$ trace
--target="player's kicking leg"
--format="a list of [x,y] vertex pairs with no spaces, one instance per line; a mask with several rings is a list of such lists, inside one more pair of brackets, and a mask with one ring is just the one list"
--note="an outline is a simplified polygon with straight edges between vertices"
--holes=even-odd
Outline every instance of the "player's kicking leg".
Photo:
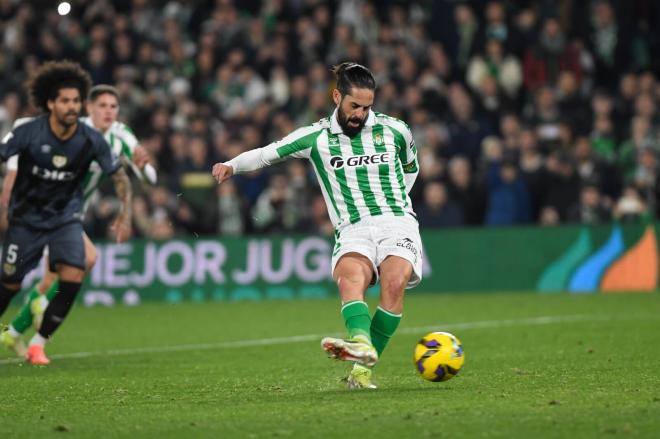
[[335,267],[333,274],[338,287],[341,300],[343,305],[341,311],[349,337],[348,339],[329,337],[324,338],[321,343],[323,348],[331,358],[354,362],[364,366],[359,375],[351,373],[348,378],[349,388],[376,388],[370,381],[371,373],[370,368],[378,361],[378,354],[372,344],[370,333],[371,319],[368,307],[364,300],[364,294],[374,275],[372,262],[362,254],[350,252],[341,256]]
[[[371,320],[370,334],[372,343],[380,358],[382,354],[401,321],[405,288],[411,277],[413,269],[409,261],[399,256],[391,255],[386,257],[379,267],[381,290],[379,305]],[[370,380],[371,376],[371,369],[360,364],[356,363],[349,374],[348,381],[349,388],[373,388]]]

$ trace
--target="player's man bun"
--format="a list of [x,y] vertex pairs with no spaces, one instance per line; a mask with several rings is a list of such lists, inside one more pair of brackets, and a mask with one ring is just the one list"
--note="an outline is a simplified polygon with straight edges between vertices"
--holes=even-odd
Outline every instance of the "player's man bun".
[[332,70],[336,77],[336,87],[342,95],[349,95],[352,87],[359,88],[364,88],[372,90],[375,90],[376,86],[376,81],[371,71],[365,67],[355,62],[343,62],[343,63],[333,66]]
[[61,88],[76,88],[79,90],[81,99],[85,99],[93,82],[88,73],[77,63],[69,61],[49,61],[40,66],[29,80],[26,85],[31,102],[35,107],[47,112],[49,112],[47,102],[56,98]]

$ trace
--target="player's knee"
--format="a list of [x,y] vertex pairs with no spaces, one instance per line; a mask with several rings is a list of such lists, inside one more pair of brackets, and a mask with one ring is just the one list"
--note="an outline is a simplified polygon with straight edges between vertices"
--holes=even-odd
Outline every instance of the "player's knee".
[[61,281],[78,283],[82,283],[84,279],[85,273],[85,272],[81,270],[78,272],[70,272],[60,276]]
[[59,265],[57,270],[60,280],[60,281],[69,282],[82,283],[85,275],[85,271],[80,269],[76,267],[69,266]]
[[340,292],[359,291],[363,291],[367,288],[369,284],[369,280],[366,273],[359,272],[355,272],[337,277],[336,282]]
[[407,280],[402,276],[390,276],[381,279],[381,292],[390,297],[402,297],[407,283]]

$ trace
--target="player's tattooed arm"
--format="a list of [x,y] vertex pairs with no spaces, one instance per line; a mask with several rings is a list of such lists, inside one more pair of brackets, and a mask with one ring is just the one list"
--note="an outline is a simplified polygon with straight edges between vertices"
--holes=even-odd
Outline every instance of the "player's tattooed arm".
[[131,208],[132,190],[130,181],[126,173],[123,168],[120,168],[112,175],[112,179],[117,197],[121,203],[120,211],[117,217],[113,223],[112,228],[116,236],[117,242],[124,242],[131,236]]

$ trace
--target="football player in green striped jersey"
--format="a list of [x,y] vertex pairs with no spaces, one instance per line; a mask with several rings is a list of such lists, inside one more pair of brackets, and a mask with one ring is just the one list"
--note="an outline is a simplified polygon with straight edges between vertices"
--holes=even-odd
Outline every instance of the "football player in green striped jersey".
[[[372,370],[398,326],[402,316],[404,291],[419,284],[422,274],[422,246],[417,222],[408,193],[411,189],[418,173],[417,151],[409,128],[403,121],[372,110],[375,96],[376,84],[372,73],[363,65],[347,62],[334,67],[337,85],[331,96],[336,107],[332,115],[313,124],[296,130],[284,138],[266,146],[242,153],[228,162],[215,164],[212,172],[219,184],[235,174],[249,172],[291,158],[304,158],[309,160],[315,172],[335,230],[335,245],[332,257],[332,275],[337,285],[341,302],[341,312],[348,334],[346,339],[327,337],[320,342],[330,357],[354,363],[347,378],[348,388],[376,388],[371,380]],[[380,280],[380,302],[372,317],[364,299],[367,288]]]
[[[80,120],[101,132],[115,154],[131,167],[141,181],[147,181],[153,185],[156,181],[156,171],[149,162],[148,155],[138,141],[130,128],[117,120],[119,109],[119,95],[117,89],[109,85],[97,85],[91,88],[86,107],[88,115]],[[33,324],[37,329],[40,325],[42,316],[49,302],[58,291],[58,283],[57,274],[48,270],[48,263],[44,263],[44,275],[28,294],[28,299],[8,328],[0,334],[0,341],[7,347],[15,351],[18,356],[23,356],[25,348],[21,335]],[[83,194],[85,203],[83,213],[87,210],[104,174],[97,162],[92,162],[85,176]],[[14,155],[8,162],[8,176],[2,189],[2,202],[8,201],[12,188],[13,176],[18,170],[18,161]],[[85,267],[88,272],[92,269],[96,261],[96,249],[86,233],[84,237],[85,255]],[[124,242],[132,232],[124,227],[120,230],[116,228],[118,242]],[[15,122],[15,127],[31,119],[20,119]],[[47,251],[43,256],[47,260]]]

